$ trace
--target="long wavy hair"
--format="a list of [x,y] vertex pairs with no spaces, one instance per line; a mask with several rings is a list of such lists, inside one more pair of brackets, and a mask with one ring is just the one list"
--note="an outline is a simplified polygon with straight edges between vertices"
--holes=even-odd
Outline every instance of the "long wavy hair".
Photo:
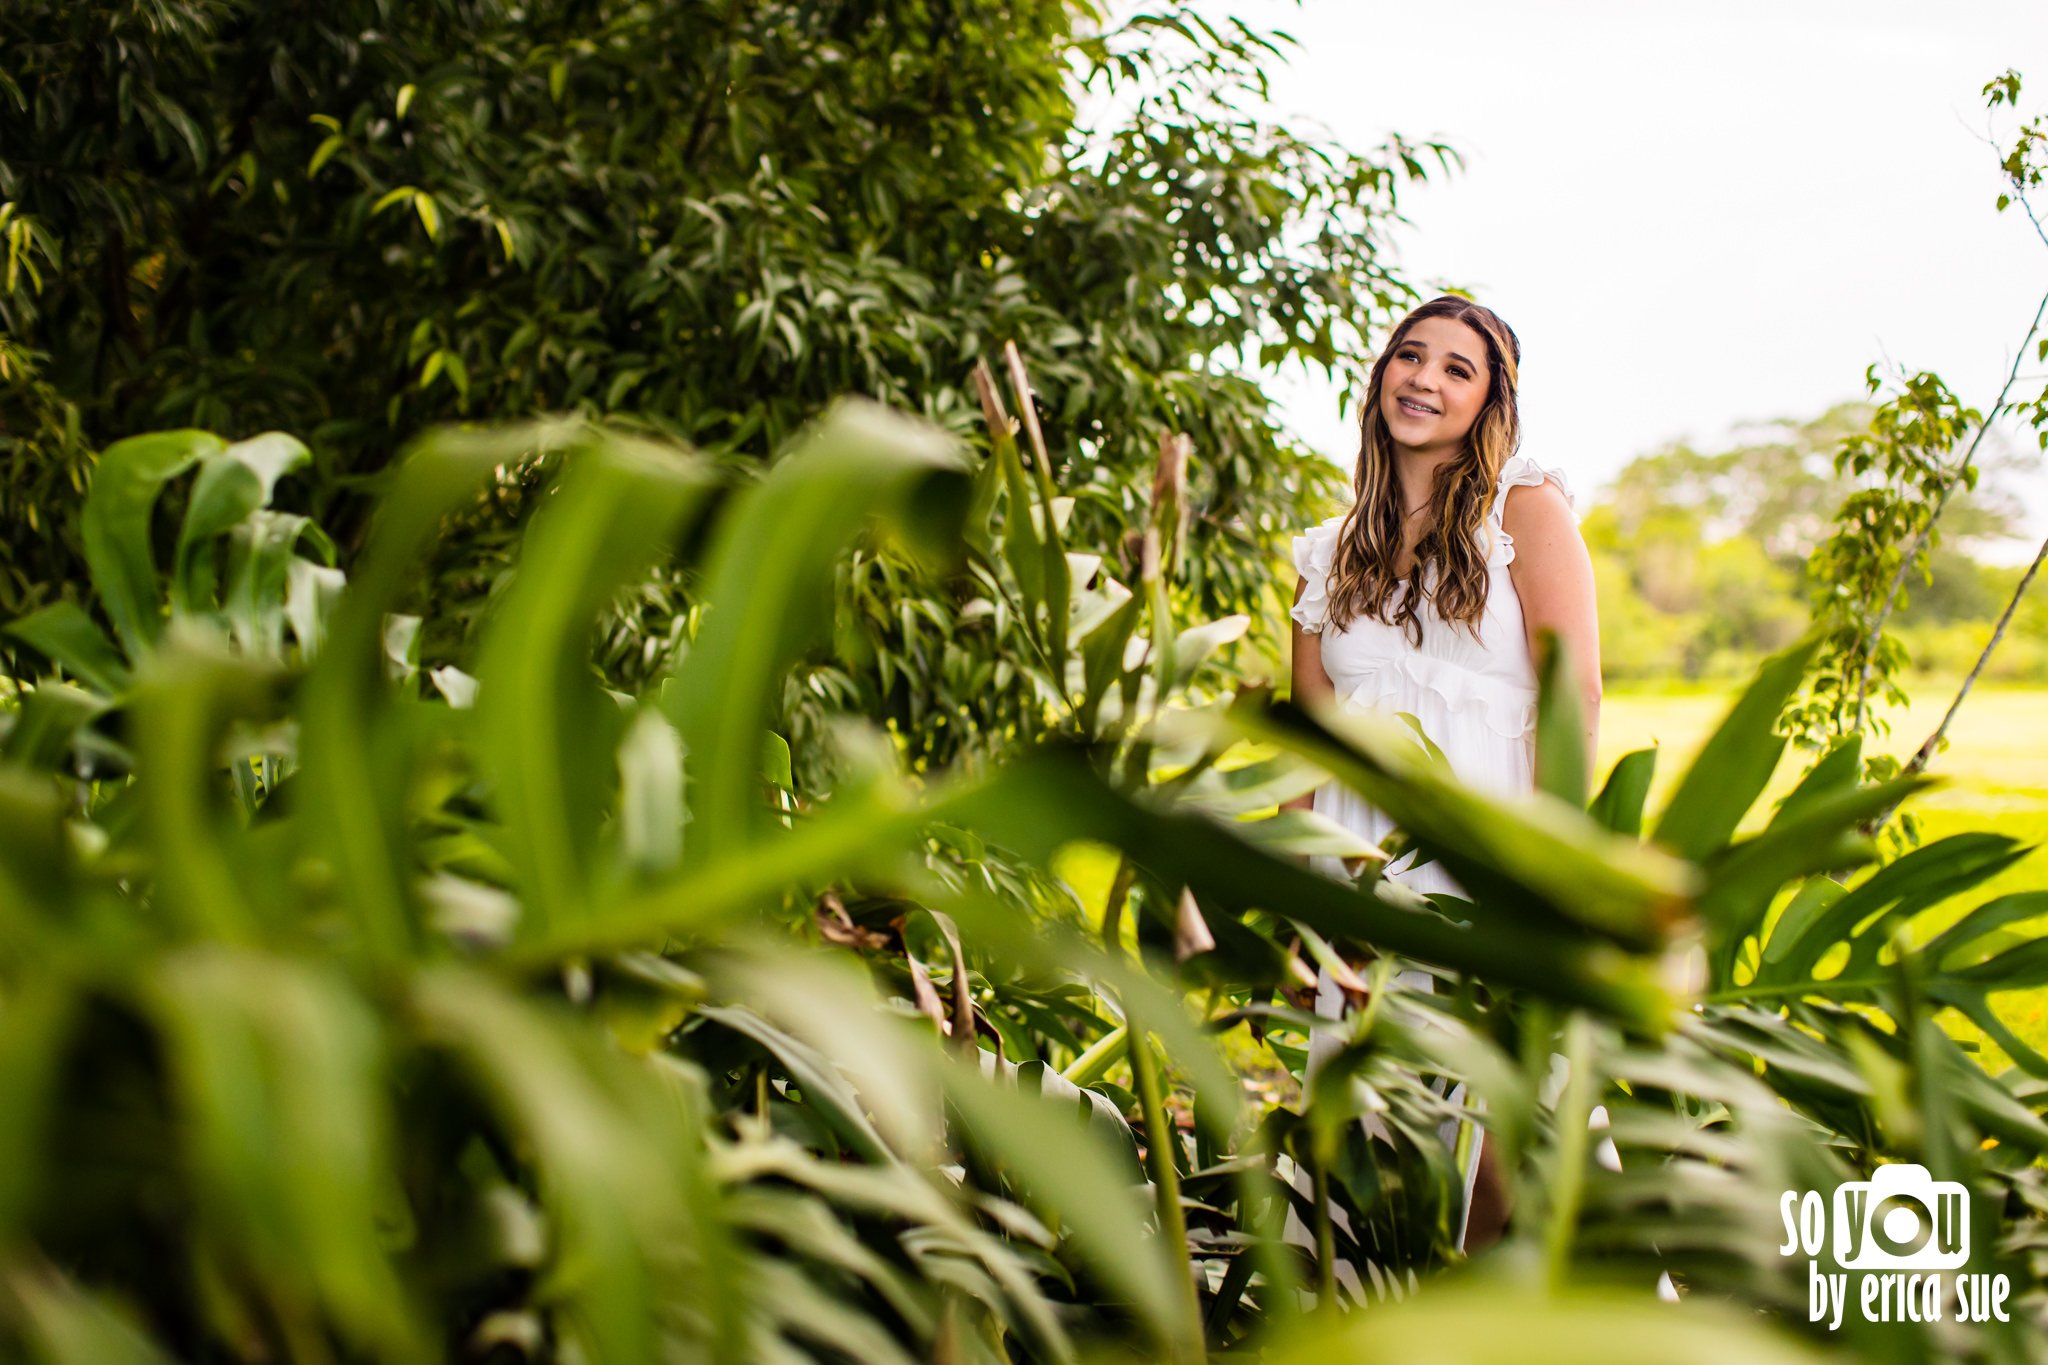
[[[1330,577],[1329,616],[1341,629],[1361,615],[1399,627],[1418,646],[1423,632],[1418,608],[1427,600],[1442,620],[1461,625],[1476,635],[1488,597],[1487,546],[1482,529],[1501,468],[1519,447],[1520,429],[1517,396],[1519,342],[1511,328],[1493,311],[1465,298],[1445,294],[1417,308],[1399,323],[1371,371],[1360,421],[1361,447],[1354,476],[1354,502],[1337,535]],[[1402,546],[1405,509],[1396,470],[1394,443],[1381,411],[1385,369],[1417,323],[1435,316],[1469,324],[1486,342],[1489,393],[1459,453],[1435,470],[1427,512],[1428,528],[1416,545],[1410,592],[1399,593],[1395,568]]]

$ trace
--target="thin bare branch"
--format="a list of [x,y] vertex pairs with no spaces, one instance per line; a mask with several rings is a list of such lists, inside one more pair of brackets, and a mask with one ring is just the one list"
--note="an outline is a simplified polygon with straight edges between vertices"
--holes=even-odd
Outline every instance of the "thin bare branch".
[[[2044,541],[2019,581],[1972,670],[1963,681],[1938,726],[1902,769],[1901,776],[1917,776],[1927,769],[1959,710],[2001,642],[2020,603],[2048,556],[2048,539]],[[1860,827],[1866,835],[1872,834],[1888,820],[1896,809],[1896,804],[1871,817]]]
[[1906,577],[1932,533],[1957,485],[1961,483],[1986,435],[2010,406],[2008,400],[2048,312],[2048,294],[2044,294],[2014,357],[2014,361],[1991,409],[1984,415],[1969,445],[1950,471],[1916,536],[1903,553],[1877,613],[1868,628],[1867,642],[1859,675],[1854,713],[1856,730],[1862,731],[1867,723],[1867,698],[1875,667],[1879,639],[1896,603]]
[[1018,414],[1030,453],[1037,460],[1039,469],[1048,472],[1052,469],[1036,410],[1035,395],[1020,353],[1013,340],[1004,345],[1004,356],[1014,394],[1019,410]]
[[1909,775],[1924,771],[1945,735],[1958,710],[2001,642],[2020,603],[2048,555],[2048,540],[2044,540],[2027,570],[2022,576],[1971,672],[1964,680],[1939,725],[1906,766],[1905,772]]
[[2023,192],[2015,192],[2014,199],[2022,208],[2044,245],[2048,245],[2048,227],[2044,227],[2043,221],[2034,208],[2028,195]]

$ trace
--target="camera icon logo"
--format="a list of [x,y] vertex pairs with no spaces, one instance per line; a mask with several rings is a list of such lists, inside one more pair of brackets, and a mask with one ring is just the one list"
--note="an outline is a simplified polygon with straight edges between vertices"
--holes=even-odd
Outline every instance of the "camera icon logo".
[[1881,1165],[1867,1182],[1845,1182],[1836,1188],[1833,1201],[1835,1250],[1844,1269],[1864,1271],[1950,1271],[1960,1269],[1968,1260],[1969,1200],[1966,1188],[1959,1183],[1933,1180],[1926,1168],[1916,1164]]

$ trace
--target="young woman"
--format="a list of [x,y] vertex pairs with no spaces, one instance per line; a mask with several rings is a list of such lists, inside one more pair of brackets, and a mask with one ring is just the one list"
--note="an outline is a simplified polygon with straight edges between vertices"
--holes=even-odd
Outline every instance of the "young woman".
[[[1418,308],[1401,322],[1371,372],[1361,419],[1361,443],[1351,509],[1296,538],[1293,548],[1300,579],[1292,606],[1294,698],[1415,716],[1461,781],[1502,795],[1528,791],[1534,783],[1535,640],[1548,629],[1569,653],[1581,688],[1589,761],[1597,734],[1600,664],[1592,569],[1562,473],[1517,453],[1520,433],[1516,393],[1520,343],[1494,312],[1463,298],[1444,295]],[[1470,1250],[1496,1241],[1507,1216],[1490,1156],[1482,1145],[1467,1176],[1467,1220],[1459,1241]],[[1300,802],[1378,843],[1396,822],[1333,782]],[[1420,892],[1464,893],[1437,864],[1411,867],[1407,856],[1386,872]],[[1316,1011],[1333,1020],[1343,1012],[1343,993],[1324,971]],[[1309,1047],[1311,1071],[1336,1047],[1335,1032],[1318,1030]],[[1332,858],[1311,864],[1340,877],[1352,871]]]

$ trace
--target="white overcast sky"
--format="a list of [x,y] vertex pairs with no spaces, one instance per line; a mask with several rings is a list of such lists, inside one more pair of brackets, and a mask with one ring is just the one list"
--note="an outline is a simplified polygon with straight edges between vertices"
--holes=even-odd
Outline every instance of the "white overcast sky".
[[[1373,147],[1390,131],[1449,142],[1467,159],[1462,173],[1405,192],[1399,258],[1412,279],[1461,284],[1504,315],[1523,341],[1524,451],[1565,468],[1589,492],[1635,455],[1682,437],[1712,449],[1742,423],[1811,415],[1861,393],[1866,366],[1881,361],[1939,372],[1973,405],[1989,405],[2048,280],[2048,251],[2018,210],[1993,211],[2002,181],[1986,133],[1982,84],[2010,66],[2031,80],[2021,110],[2048,111],[2048,5],[2039,0],[1717,0],[1679,5],[1655,0],[1464,0],[1429,7],[1364,0],[1218,0],[1201,7],[1290,31],[1301,43],[1274,77],[1270,116],[1319,124],[1347,147]],[[1273,382],[1289,423],[1318,449],[1349,466],[1356,439],[1337,384],[1285,375]],[[2024,488],[2040,534],[2048,524],[2048,476]]]

